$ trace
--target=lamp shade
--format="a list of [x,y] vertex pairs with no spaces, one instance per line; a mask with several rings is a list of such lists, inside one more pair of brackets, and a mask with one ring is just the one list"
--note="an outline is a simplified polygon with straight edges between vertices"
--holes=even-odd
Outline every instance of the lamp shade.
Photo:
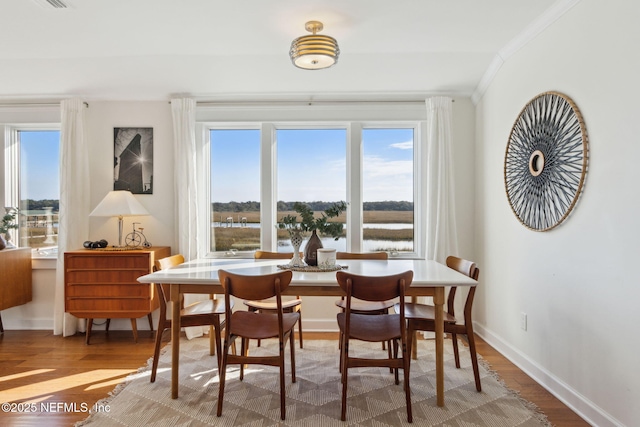
[[130,191],[121,190],[119,191],[110,191],[90,214],[90,216],[103,217],[109,217],[140,216],[149,215],[149,213],[146,209],[133,195]]

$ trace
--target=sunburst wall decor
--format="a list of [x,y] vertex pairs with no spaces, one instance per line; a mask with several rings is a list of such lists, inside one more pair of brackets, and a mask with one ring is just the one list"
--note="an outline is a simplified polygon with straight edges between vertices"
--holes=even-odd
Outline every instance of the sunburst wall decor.
[[504,180],[508,200],[515,215],[524,226],[534,231],[547,231],[559,225],[566,219],[578,200],[584,183],[588,160],[588,139],[585,125],[579,110],[570,98],[558,92],[546,92],[537,96],[525,105],[513,125],[507,145],[504,163]]

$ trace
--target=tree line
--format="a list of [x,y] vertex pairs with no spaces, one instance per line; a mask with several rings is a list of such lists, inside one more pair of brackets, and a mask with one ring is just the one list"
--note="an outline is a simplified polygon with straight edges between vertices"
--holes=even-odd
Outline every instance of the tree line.
[[[213,212],[255,212],[260,210],[260,202],[255,201],[239,202],[232,201],[230,202],[212,202]],[[405,201],[378,201],[376,202],[363,202],[363,211],[413,211],[413,202]],[[323,211],[332,206],[334,202],[314,201],[305,203],[314,211]],[[277,206],[277,211],[293,211],[293,206],[295,202],[290,202],[278,201]]]
[[59,200],[48,199],[42,200],[35,200],[29,199],[21,201],[21,205],[20,210],[42,210],[46,207],[52,207],[54,212],[59,211]]

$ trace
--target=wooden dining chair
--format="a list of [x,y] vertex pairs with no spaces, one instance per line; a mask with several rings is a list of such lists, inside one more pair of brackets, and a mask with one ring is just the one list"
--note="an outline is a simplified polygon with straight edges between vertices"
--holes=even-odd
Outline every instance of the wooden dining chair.
[[[454,305],[457,287],[450,288],[447,300],[447,310],[444,314],[444,332],[451,335],[456,368],[460,368],[460,364],[457,335],[466,335],[468,342],[475,382],[476,390],[481,392],[481,385],[471,315],[476,286],[471,286],[465,302],[463,318],[463,322],[459,324],[454,311]],[[411,338],[410,343],[410,350],[414,344],[415,331],[428,331],[435,332],[435,309],[432,305],[413,303],[406,303],[405,308],[405,315],[408,325],[408,333]],[[479,270],[474,262],[453,256],[449,256],[446,260],[447,266],[477,281],[479,276]],[[400,305],[396,305],[397,312]]]
[[[281,294],[290,284],[292,277],[292,272],[288,270],[270,274],[257,276],[251,276],[235,274],[224,270],[219,270],[218,274],[220,282],[225,292],[225,300],[226,326],[225,330],[222,363],[220,370],[220,385],[218,398],[217,417],[221,416],[224,397],[226,367],[230,364],[240,364],[240,381],[244,379],[244,364],[259,364],[279,367],[280,377],[281,419],[285,420],[286,411],[285,402],[285,389],[284,378],[285,364],[284,353],[287,341],[290,340],[290,349],[292,382],[296,382],[295,371],[295,347],[293,337],[293,329],[300,316],[298,312],[285,313],[282,306]],[[273,312],[232,311],[231,296],[245,300],[261,300],[274,297],[277,309]],[[279,341],[278,356],[249,356],[246,342],[250,339],[267,339],[276,337]],[[241,338],[240,355],[229,354],[229,348],[237,337]]]
[[[301,323],[302,313],[302,301],[299,295],[294,298],[296,299],[286,299],[282,301],[282,308],[286,314],[295,312],[299,313],[298,328],[299,345],[302,350],[303,346],[303,335]],[[246,301],[243,303],[247,306],[249,311],[258,312],[275,312],[277,309],[274,299],[262,301]],[[291,259],[293,256],[293,252],[272,252],[257,250],[254,255],[254,259]],[[258,346],[260,346],[260,342],[258,339]]]
[[[194,303],[180,309],[180,323],[182,327],[201,326],[209,326],[210,355],[217,355],[217,365],[219,369],[221,365],[221,329],[224,328],[225,322],[220,320],[220,316],[225,314],[225,302],[219,299],[214,299],[214,295],[210,295],[210,299]],[[171,329],[172,321],[167,318],[167,310],[170,300],[169,286],[156,283],[155,288],[158,295],[160,306],[159,318],[155,344],[150,382],[155,382],[159,356],[163,332],[167,329]],[[184,262],[184,257],[179,254],[157,260],[155,263],[154,270],[162,270],[178,266]],[[233,307],[233,301],[229,302]]]
[[[395,383],[399,384],[398,369],[402,369],[404,376],[404,387],[408,422],[412,423],[411,393],[409,381],[410,359],[405,318],[405,294],[413,279],[413,270],[389,276],[362,276],[340,271],[335,274],[339,285],[346,294],[346,302],[345,311],[337,314],[337,320],[341,336],[342,407],[341,420],[346,421],[346,407],[348,375],[349,368],[370,367],[388,367],[395,371]],[[351,339],[370,342],[393,342],[393,357],[387,358],[361,358],[349,356],[350,344]],[[352,312],[352,303],[354,298],[361,300],[375,302],[384,301],[399,297],[398,314],[391,314],[374,316]],[[402,355],[398,357],[398,341],[401,345]]]
[[[362,314],[381,315],[388,314],[390,308],[394,307],[395,301],[393,300],[377,302],[361,301],[356,300],[352,302],[352,312]],[[353,259],[382,260],[388,260],[388,253],[383,251],[376,252],[366,252],[362,253],[346,252],[336,252],[336,260]],[[341,309],[344,312],[346,306],[344,296],[340,299],[335,301],[335,305]],[[391,357],[391,348],[383,342],[382,345],[383,350],[387,349],[390,357]]]

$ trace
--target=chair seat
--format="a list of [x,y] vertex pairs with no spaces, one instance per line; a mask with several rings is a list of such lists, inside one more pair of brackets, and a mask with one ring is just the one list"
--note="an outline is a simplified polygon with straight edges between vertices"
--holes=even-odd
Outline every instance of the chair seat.
[[[435,320],[435,307],[430,305],[413,303],[405,303],[405,318],[408,320],[420,319],[421,320]],[[455,317],[444,311],[444,323],[456,323],[457,321]],[[395,307],[395,311],[398,312],[400,306],[396,305]]]
[[[191,316],[204,315],[215,314],[219,315],[225,313],[225,303],[224,299],[211,299],[193,303],[185,307],[181,311],[181,316]],[[235,306],[234,305],[234,301],[230,301],[231,307]]]
[[[277,304],[275,299],[267,299],[269,300],[253,301],[244,301],[245,305],[256,310],[277,310]],[[294,299],[290,300],[282,300],[282,309],[289,309],[298,306],[302,304],[302,299]]]
[[[396,304],[394,300],[380,301],[374,301],[372,302],[368,301],[356,300],[352,299],[351,308],[353,313],[380,312],[385,312]],[[341,309],[346,310],[346,300],[341,299],[335,301],[335,305]]]
[[[247,311],[237,311],[231,314],[231,321],[227,323],[231,334],[251,339],[264,339],[278,337],[279,333],[278,315],[269,313],[258,313]],[[283,332],[291,331],[299,318],[299,313],[283,313]]]
[[[400,338],[401,336],[399,315],[395,314],[376,316],[352,313],[351,315],[349,339],[351,338],[363,341],[374,342],[387,341]],[[341,332],[345,330],[346,313],[337,313],[337,319],[338,325]]]

